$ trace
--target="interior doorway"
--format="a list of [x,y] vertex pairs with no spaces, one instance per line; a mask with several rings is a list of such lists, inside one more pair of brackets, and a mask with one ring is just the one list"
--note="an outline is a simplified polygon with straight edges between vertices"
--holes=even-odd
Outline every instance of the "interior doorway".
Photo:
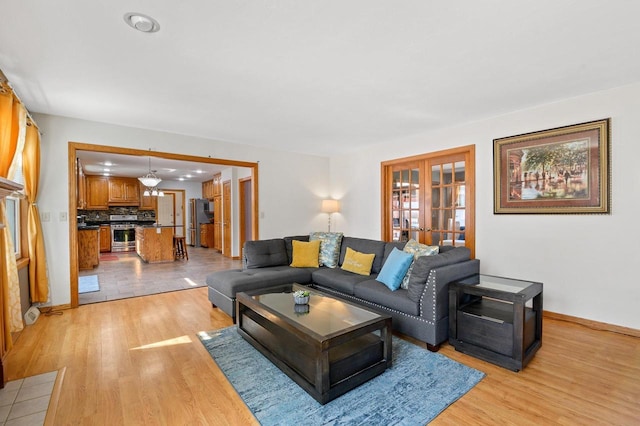
[[458,148],[383,162],[382,167],[383,184],[381,197],[382,203],[382,238],[386,241],[406,241],[413,239],[421,243],[432,245],[467,246],[471,251],[472,258],[475,257],[475,146],[471,145]]
[[[252,210],[255,216],[258,209],[258,163],[247,162],[214,158],[193,156],[180,154],[101,145],[72,142],[68,142],[69,211],[74,212],[78,205],[78,178],[76,170],[78,151],[87,151],[101,153],[111,153],[134,156],[147,157],[157,157],[171,160],[206,163],[234,167],[242,167],[250,169],[252,180]],[[77,218],[75,214],[69,214],[70,284],[70,302],[69,307],[74,308],[78,306],[78,278],[79,274],[78,259],[78,241]],[[259,236],[258,221],[253,221],[252,226],[252,232],[255,237]]]
[[252,201],[251,185],[252,186],[251,178],[239,179],[239,193],[240,207],[239,205],[240,213],[239,217],[240,219],[240,248],[241,250],[247,240],[253,240],[252,231],[251,233],[253,218],[251,207]]

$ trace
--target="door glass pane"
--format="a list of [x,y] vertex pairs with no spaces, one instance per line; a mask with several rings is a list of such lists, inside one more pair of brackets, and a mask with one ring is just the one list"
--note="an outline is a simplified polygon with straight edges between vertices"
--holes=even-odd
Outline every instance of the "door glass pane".
[[443,182],[444,184],[448,184],[452,183],[453,179],[453,166],[450,162],[446,164],[442,165],[443,171]]
[[462,162],[458,162],[454,163],[455,171],[455,181],[458,182],[464,182],[465,180],[465,163],[463,160]]
[[432,182],[432,186],[435,186],[440,185],[441,180],[440,179],[440,167],[439,165],[435,165],[433,166],[432,167],[431,178]]
[[456,206],[459,207],[465,207],[466,194],[465,191],[465,185],[457,185],[456,188]]
[[432,188],[431,205],[432,208],[439,208],[440,206],[440,188]]
[[399,188],[400,186],[400,173],[396,171],[392,173],[392,187],[395,188]]
[[453,187],[449,186],[442,188],[443,194],[442,208],[443,207],[451,207],[453,204],[452,191],[453,193]]

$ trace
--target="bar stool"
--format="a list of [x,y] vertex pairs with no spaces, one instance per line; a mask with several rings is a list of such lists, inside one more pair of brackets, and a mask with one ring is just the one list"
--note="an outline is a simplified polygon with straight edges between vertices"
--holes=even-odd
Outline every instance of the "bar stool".
[[188,261],[188,254],[186,246],[186,240],[184,236],[173,235],[173,239],[174,259],[181,259],[186,258]]

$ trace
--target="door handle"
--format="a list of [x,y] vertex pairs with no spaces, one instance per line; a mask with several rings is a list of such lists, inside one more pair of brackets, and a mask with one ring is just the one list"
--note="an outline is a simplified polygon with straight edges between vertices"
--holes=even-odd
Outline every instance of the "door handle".
[[429,232],[433,229],[429,228],[425,229],[426,228],[423,227],[419,228],[419,231]]

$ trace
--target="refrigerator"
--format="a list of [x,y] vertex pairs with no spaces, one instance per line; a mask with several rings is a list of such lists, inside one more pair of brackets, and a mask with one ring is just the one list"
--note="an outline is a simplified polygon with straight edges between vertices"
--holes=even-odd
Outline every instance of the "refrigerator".
[[201,247],[200,236],[200,225],[203,224],[212,223],[213,214],[210,210],[210,202],[206,199],[200,199],[192,198],[189,203],[190,207],[190,216],[189,229],[190,245],[197,247]]

